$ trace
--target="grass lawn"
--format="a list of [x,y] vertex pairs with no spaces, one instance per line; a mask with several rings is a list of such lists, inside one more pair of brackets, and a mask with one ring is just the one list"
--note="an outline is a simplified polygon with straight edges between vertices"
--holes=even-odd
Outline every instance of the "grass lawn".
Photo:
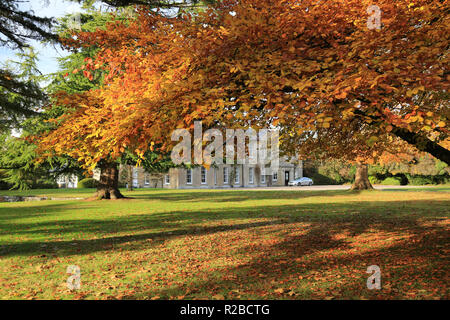
[[[0,203],[0,299],[260,299],[449,299],[449,239],[450,187],[437,189],[421,189],[356,192],[344,191],[287,191],[139,190],[125,194],[135,198],[115,201],[84,201],[77,200]],[[74,264],[81,268],[81,290],[70,292],[66,286],[66,267]],[[381,267],[382,290],[367,290],[367,269],[371,264]],[[22,195],[89,196],[93,190],[35,190]]]

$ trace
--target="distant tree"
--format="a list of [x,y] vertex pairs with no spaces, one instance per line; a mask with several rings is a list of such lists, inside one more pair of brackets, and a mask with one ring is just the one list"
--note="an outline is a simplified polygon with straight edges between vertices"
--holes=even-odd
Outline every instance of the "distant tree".
[[[17,60],[10,60],[5,62],[0,68],[0,132],[8,131],[14,128],[18,128],[20,123],[29,116],[37,115],[40,108],[46,100],[46,96],[42,91],[38,83],[42,78],[40,73],[36,66],[37,59],[36,54],[32,48],[27,48],[23,51],[16,54]],[[28,94],[23,94],[25,92]]]
[[[31,47],[30,41],[34,40],[47,42],[58,43],[60,39],[57,30],[53,27],[58,27],[55,17],[45,17],[39,16],[30,10],[24,10],[23,6],[28,1],[20,0],[2,0],[0,3],[0,47],[5,47],[14,50],[18,50],[22,52],[26,49]],[[37,83],[24,79],[20,73],[16,73],[11,69],[0,66],[0,126],[13,123],[15,127],[20,127],[20,120],[26,117],[35,116],[38,112],[38,108],[41,103],[45,101],[46,96],[39,87]],[[205,1],[183,1],[177,4],[177,1],[151,0],[105,0],[104,3],[114,7],[123,7],[135,4],[147,5],[153,8],[187,8],[201,5]],[[76,2],[82,3],[88,8],[92,7],[94,0],[73,0]],[[14,99],[9,98],[14,95]]]
[[[37,16],[33,12],[22,10],[20,6],[24,2],[20,0],[2,0],[0,3],[0,46],[21,51],[23,55],[28,55],[29,58],[35,59],[35,55],[30,51],[23,53],[26,48],[30,48],[29,40],[53,41],[57,41],[57,35],[50,30],[55,20],[52,18],[48,18]],[[0,119],[3,123],[7,122],[9,126],[12,122],[17,126],[24,117],[35,115],[41,102],[45,100],[45,96],[36,82],[24,76],[21,72],[18,73],[2,65],[0,69]]]

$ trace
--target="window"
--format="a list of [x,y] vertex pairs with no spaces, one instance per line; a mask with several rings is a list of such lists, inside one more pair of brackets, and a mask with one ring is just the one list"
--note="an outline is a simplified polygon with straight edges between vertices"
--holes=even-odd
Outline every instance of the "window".
[[224,184],[228,184],[229,182],[229,169],[228,167],[224,167],[223,170],[223,180]]
[[235,184],[238,184],[240,180],[240,169],[239,167],[235,167]]
[[138,174],[138,169],[137,167],[133,167],[132,178],[133,176],[132,182],[132,186],[135,188],[139,188],[140,186],[139,187]]
[[277,172],[273,172],[272,178],[273,176],[273,181],[277,181],[278,179],[278,173]]
[[266,177],[264,173],[262,173],[261,176],[261,183],[266,183]]
[[170,184],[170,176],[171,175],[167,174],[165,176],[165,184]]
[[202,184],[206,184],[207,180],[207,173],[206,168],[202,167],[201,168],[201,182]]
[[192,171],[191,169],[187,169],[186,174],[186,183],[188,184],[192,184]]
[[254,183],[254,168],[252,167],[250,168],[249,169],[249,183],[252,184]]
[[147,174],[145,174],[144,179],[144,183],[145,185],[149,185],[150,183],[149,175]]

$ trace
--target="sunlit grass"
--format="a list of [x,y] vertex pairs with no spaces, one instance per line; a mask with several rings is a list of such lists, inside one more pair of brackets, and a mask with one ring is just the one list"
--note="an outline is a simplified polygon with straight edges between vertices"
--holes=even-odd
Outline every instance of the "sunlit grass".
[[[85,201],[79,200],[0,203],[0,299],[70,299],[75,298],[98,299],[207,299],[217,298],[238,299],[331,299],[448,298],[447,276],[450,187],[437,190],[403,190],[359,192],[339,191],[160,190],[148,189],[124,193],[134,198],[115,201]],[[72,293],[66,288],[67,265],[80,265],[82,276],[81,289]],[[383,290],[370,291],[366,287],[367,267],[374,264],[381,267]],[[90,189],[34,191],[34,195],[53,194],[63,197],[93,194]]]

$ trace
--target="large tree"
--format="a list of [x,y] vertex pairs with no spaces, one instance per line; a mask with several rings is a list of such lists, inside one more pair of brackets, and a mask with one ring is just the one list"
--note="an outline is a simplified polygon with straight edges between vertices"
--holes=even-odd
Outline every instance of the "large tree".
[[[55,19],[38,16],[32,12],[21,9],[24,1],[14,0],[5,0],[0,2],[0,47],[23,51],[30,46],[29,44],[30,40],[56,40],[57,36],[50,30]],[[24,117],[36,115],[39,105],[45,100],[45,96],[37,83],[23,78],[23,76],[4,66],[0,67],[0,111],[1,121],[5,124],[17,126]],[[10,99],[13,95],[14,99]]]
[[[101,16],[109,18],[99,24],[83,15],[81,21],[81,31],[74,38],[66,28],[63,33],[62,42],[68,44],[69,48],[76,52],[71,57],[78,55],[84,60],[77,59],[75,65],[73,59],[67,60],[59,74],[65,73],[64,77],[60,77],[55,80],[52,92],[52,102],[50,108],[60,107],[64,109],[58,120],[52,122],[54,130],[47,139],[57,138],[58,143],[53,146],[47,145],[45,157],[51,157],[63,154],[79,160],[87,170],[92,171],[96,166],[101,172],[96,197],[102,199],[114,199],[123,197],[118,188],[118,163],[135,164],[142,164],[149,169],[160,167],[167,169],[167,158],[162,151],[157,153],[152,144],[146,145],[137,151],[133,148],[121,147],[118,153],[117,148],[111,149],[99,157],[89,159],[83,156],[87,154],[95,155],[97,150],[108,147],[95,140],[102,135],[95,132],[95,127],[101,129],[104,121],[99,113],[95,116],[89,112],[87,113],[98,120],[83,122],[85,107],[89,106],[94,112],[106,109],[104,98],[96,95],[102,89],[98,87],[106,81],[106,86],[110,85],[107,81],[114,75],[114,71],[99,67],[99,63],[93,64],[94,53],[99,50],[103,52],[108,49],[111,53],[116,50],[120,50],[122,45],[126,45],[126,41],[133,41],[133,35],[121,34],[125,38],[116,37],[112,31],[118,26],[125,28],[131,25],[137,25],[133,14],[138,14],[139,10],[131,8],[131,12],[111,11],[107,14]],[[83,34],[103,37],[95,40],[87,45],[74,45],[80,42],[74,39]],[[171,21],[175,15],[152,11],[150,7],[141,10],[153,12],[155,19]],[[67,137],[66,144],[55,135],[57,131]],[[66,127],[70,117],[75,117],[82,121],[72,122],[72,126]],[[168,8],[162,1],[154,5],[159,7]],[[40,140],[38,134],[38,140],[42,146],[51,140]],[[201,6],[201,2],[196,1],[194,8]],[[175,8],[185,7],[178,3]],[[136,159],[137,154],[141,155],[141,159]],[[114,66],[114,62],[110,62],[110,66]],[[105,22],[111,20],[109,24]]]
[[[174,18],[164,17],[144,8],[140,8],[136,20],[128,24],[116,21],[104,30],[77,34],[77,38],[65,43],[72,47],[100,45],[100,50],[94,59],[87,61],[83,71],[88,78],[103,70],[108,73],[105,86],[81,96],[63,96],[61,101],[69,104],[78,101],[73,112],[59,119],[60,126],[42,139],[42,145],[73,152],[88,166],[94,166],[105,157],[119,158],[127,147],[141,155],[150,144],[159,144],[164,152],[171,148],[170,133],[177,127],[192,127],[194,119],[202,119],[207,126],[219,123],[224,126],[252,125],[256,127],[280,126],[286,134],[299,137],[298,144],[305,143],[303,135],[323,131],[330,140],[341,141],[342,148],[336,148],[336,155],[346,149],[359,150],[358,143],[372,141],[377,137],[395,137],[448,163],[450,151],[444,146],[448,139],[448,46],[449,40],[448,1],[417,0],[413,4],[406,0],[377,2],[382,11],[381,30],[367,29],[367,9],[372,2],[358,0],[317,2],[312,0],[298,1],[274,0],[220,1],[214,8],[193,15],[185,14]],[[339,128],[349,128],[346,133],[359,137],[345,140]]]

